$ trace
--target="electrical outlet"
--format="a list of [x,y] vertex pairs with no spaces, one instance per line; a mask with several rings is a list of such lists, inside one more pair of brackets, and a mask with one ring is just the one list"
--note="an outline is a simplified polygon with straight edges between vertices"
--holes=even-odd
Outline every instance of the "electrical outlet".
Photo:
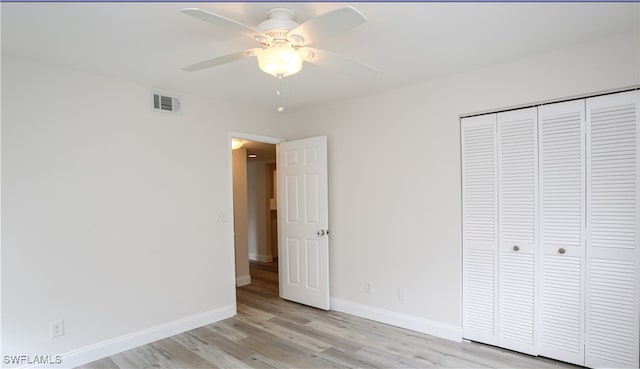
[[373,286],[372,282],[368,281],[365,281],[364,292],[367,294],[372,294],[373,292]]
[[398,299],[401,301],[406,301],[407,299],[407,293],[406,288],[402,287],[398,289]]
[[56,337],[63,336],[64,334],[64,321],[62,320],[59,320],[55,321],[51,321],[50,324],[50,338],[54,338]]
[[218,209],[217,212],[217,223],[226,223],[227,221],[227,215],[225,210],[223,209]]

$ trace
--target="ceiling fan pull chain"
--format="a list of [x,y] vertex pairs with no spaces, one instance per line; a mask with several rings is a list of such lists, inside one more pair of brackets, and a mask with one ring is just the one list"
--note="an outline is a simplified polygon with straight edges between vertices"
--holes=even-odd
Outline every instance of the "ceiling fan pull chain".
[[277,82],[276,89],[276,94],[278,95],[279,101],[279,105],[277,109],[278,112],[280,112],[284,111],[284,108],[282,102],[282,94],[281,83],[283,76],[278,74],[276,84]]

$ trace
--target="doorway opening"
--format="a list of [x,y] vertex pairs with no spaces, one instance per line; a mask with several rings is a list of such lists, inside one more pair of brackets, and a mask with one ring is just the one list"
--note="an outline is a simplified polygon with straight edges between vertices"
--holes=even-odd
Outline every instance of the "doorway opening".
[[273,290],[275,285],[277,296],[278,276],[277,172],[276,163],[276,144],[270,139],[267,143],[245,135],[232,135],[232,144],[233,204],[234,239],[236,272],[236,287],[251,285],[253,287]]
[[[278,290],[280,298],[326,310],[330,309],[329,252],[329,229],[327,136],[312,137],[285,142],[281,139],[253,135],[229,133],[229,148],[233,138],[258,143],[277,145],[277,176],[278,180],[274,182],[274,195],[279,194],[272,202],[278,204],[276,214],[277,223],[274,227],[277,231],[278,247],[255,249],[250,250],[249,209],[249,184],[255,185],[252,181],[235,180],[233,192],[234,216],[236,279],[238,287],[251,284],[250,255],[257,260],[263,256],[265,261],[256,262],[268,262],[270,251],[272,263],[275,256],[278,260]],[[230,150],[230,164],[234,155],[238,160],[240,168],[234,171],[230,165],[230,170],[234,177],[249,177],[250,160],[258,157],[249,157],[248,149],[240,147],[235,150]],[[271,212],[271,198],[265,198],[264,205]],[[269,171],[263,168],[266,179]],[[246,210],[246,218],[242,218]]]

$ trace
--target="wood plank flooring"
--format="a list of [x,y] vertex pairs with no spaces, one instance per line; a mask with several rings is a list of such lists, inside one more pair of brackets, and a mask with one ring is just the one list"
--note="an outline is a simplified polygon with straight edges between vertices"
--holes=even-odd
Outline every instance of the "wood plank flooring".
[[90,369],[161,368],[325,368],[579,368],[574,366],[543,358],[533,357],[486,345],[471,343],[457,343],[371,321],[346,314],[331,311],[327,312],[279,299],[276,264],[251,262],[252,284],[237,289],[237,301],[238,313],[235,317],[142,346],[80,367]]

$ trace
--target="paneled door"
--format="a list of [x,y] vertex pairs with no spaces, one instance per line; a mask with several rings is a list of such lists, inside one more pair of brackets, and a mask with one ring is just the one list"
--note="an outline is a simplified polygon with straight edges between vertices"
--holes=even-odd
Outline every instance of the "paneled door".
[[584,242],[585,212],[585,168],[585,142],[584,138],[585,106],[584,99],[541,106],[538,110],[539,146],[540,235],[541,249],[540,355],[584,366],[584,285],[585,271],[584,267],[585,249]]
[[281,143],[278,148],[277,170],[278,176],[279,277],[280,297],[296,302],[326,310],[330,309],[329,292],[328,182],[327,177],[327,137],[317,137]]

